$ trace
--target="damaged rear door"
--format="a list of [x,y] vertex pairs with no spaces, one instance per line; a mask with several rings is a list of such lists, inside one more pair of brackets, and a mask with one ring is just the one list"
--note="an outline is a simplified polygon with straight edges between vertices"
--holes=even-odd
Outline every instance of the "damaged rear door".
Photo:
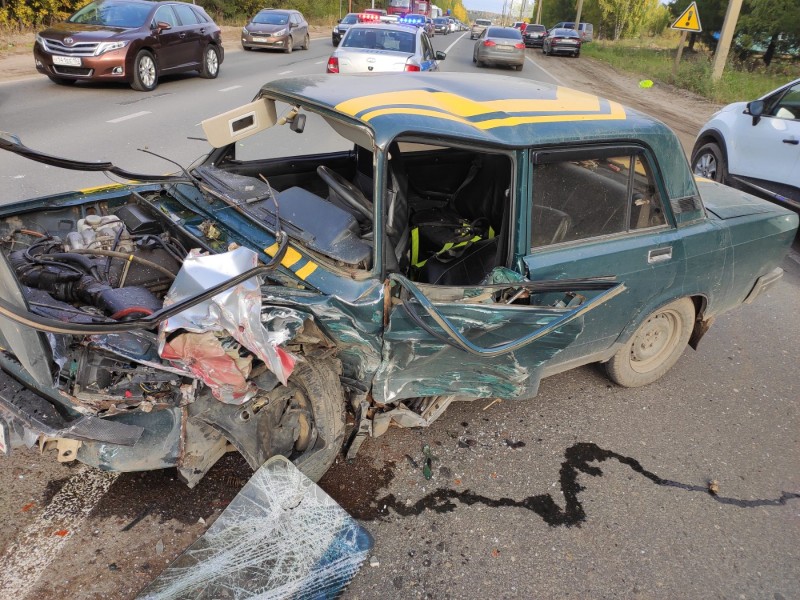
[[384,333],[383,362],[373,381],[373,397],[379,404],[394,403],[402,399],[443,395],[454,395],[471,398],[494,397],[507,398],[535,396],[537,392],[542,368],[548,360],[572,344],[582,333],[584,315],[625,290],[624,284],[609,278],[533,282],[505,269],[496,269],[487,285],[452,287],[417,284],[399,275],[390,275],[390,283],[394,289],[391,306],[387,311],[388,325]]

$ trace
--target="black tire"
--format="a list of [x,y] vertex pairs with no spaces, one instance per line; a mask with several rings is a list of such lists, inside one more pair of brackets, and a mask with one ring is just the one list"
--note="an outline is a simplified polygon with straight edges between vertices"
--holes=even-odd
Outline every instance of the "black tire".
[[134,61],[133,68],[133,79],[130,86],[135,90],[140,91],[152,91],[158,86],[158,69],[153,54],[146,50],[141,50],[137,55]]
[[523,64],[517,65],[516,64],[515,68],[517,71],[521,71],[523,70],[524,62]]
[[55,76],[51,75],[48,75],[48,78],[54,83],[58,85],[64,86],[68,86],[73,85],[76,81],[75,79],[65,78]]
[[303,50],[308,50],[310,47],[310,36],[307,32],[304,39]]
[[659,379],[677,362],[686,347],[693,329],[695,318],[695,306],[690,298],[681,298],[670,303],[654,312],[643,321],[631,338],[606,364],[608,375],[616,383],[625,387],[637,387],[649,384]]
[[252,51],[253,49],[252,47],[242,44],[242,47],[244,51]]
[[287,40],[285,50],[284,48],[284,53],[288,54],[292,53],[293,49],[293,40],[291,36],[292,35],[289,35]]
[[200,76],[207,79],[214,79],[218,76],[220,67],[219,60],[219,52],[216,46],[210,45],[206,47],[203,56],[203,61],[200,70]]
[[579,50],[575,52],[573,56],[575,57],[573,58],[578,58],[580,55],[580,50]]
[[718,144],[712,142],[708,142],[696,149],[692,156],[691,162],[692,172],[696,175],[710,179],[720,183],[725,183],[727,179],[727,166],[722,152]]
[[339,43],[339,41],[337,38],[333,37],[332,38],[332,45],[336,47]]
[[472,60],[473,63],[477,63],[477,60],[474,54]]
[[340,366],[337,360],[309,361],[298,365],[289,380],[289,386],[295,385],[312,405],[314,423],[313,427],[317,435],[314,445],[306,450],[299,456],[293,457],[294,464],[311,480],[318,481],[332,465],[341,449],[345,434],[345,400],[339,378]]

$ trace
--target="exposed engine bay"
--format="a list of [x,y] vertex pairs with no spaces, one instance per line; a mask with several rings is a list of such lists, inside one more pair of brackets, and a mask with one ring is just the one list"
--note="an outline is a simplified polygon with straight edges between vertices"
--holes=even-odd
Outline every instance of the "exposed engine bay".
[[[132,194],[129,203],[116,206],[100,203],[48,210],[5,218],[0,224],[0,244],[17,278],[32,313],[67,323],[98,324],[128,321],[152,314],[162,308],[164,299],[190,248],[197,248],[199,243],[161,221],[147,204],[137,202],[137,194]],[[152,331],[133,331],[115,334],[80,336],[48,334],[58,386],[92,413],[111,413],[137,407],[147,411],[158,405],[177,405],[181,398],[181,387],[185,382],[180,369],[172,368],[157,355],[157,334]],[[237,353],[240,346],[233,341]]]

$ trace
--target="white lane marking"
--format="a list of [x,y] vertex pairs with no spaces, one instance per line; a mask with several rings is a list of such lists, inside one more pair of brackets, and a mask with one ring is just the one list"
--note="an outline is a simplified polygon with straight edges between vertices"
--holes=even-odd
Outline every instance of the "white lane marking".
[[324,61],[319,61],[314,64],[320,65],[318,64],[325,64],[326,61],[322,60]]
[[64,485],[43,510],[37,519],[16,536],[16,541],[9,545],[6,552],[0,559],[0,589],[6,598],[23,598],[32,590],[42,574],[53,561],[66,542],[81,525],[103,497],[117,477],[118,473],[110,473],[82,466]]
[[151,114],[151,111],[142,111],[135,113],[107,121],[107,123],[111,123],[113,124],[122,122],[128,120]]
[[233,85],[235,86],[230,86],[219,90],[219,92],[226,92],[241,88],[243,86],[241,85]]
[[564,82],[563,82],[557,77],[538,63],[534,61],[531,57],[526,54],[526,60],[530,61],[534,65],[538,68],[542,70],[545,74],[552,78],[557,84],[561,86],[565,86]]
[[288,70],[286,71],[280,72],[279,75],[283,75],[287,74],[292,73],[292,70]]
[[445,49],[445,53],[449,53],[452,48],[468,33],[466,32],[465,32],[460,36],[452,43]]

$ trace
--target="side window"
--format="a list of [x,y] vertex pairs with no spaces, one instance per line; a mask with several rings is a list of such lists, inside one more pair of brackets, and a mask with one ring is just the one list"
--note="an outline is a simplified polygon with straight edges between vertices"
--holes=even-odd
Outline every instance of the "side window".
[[185,26],[195,25],[199,23],[199,22],[195,13],[190,6],[186,5],[174,5],[174,8],[182,25]]
[[533,248],[662,226],[666,224],[662,202],[649,163],[641,152],[631,148],[583,152],[578,151],[537,153],[534,169],[531,238]]
[[800,84],[797,84],[785,92],[769,113],[773,116],[784,119],[796,120],[800,119]]
[[172,27],[178,27],[178,21],[173,10],[171,6],[161,6],[156,12],[154,18],[155,22],[164,22],[168,24]]
[[424,34],[419,37],[422,41],[423,60],[427,61],[434,60],[434,52],[430,41],[427,36]]

